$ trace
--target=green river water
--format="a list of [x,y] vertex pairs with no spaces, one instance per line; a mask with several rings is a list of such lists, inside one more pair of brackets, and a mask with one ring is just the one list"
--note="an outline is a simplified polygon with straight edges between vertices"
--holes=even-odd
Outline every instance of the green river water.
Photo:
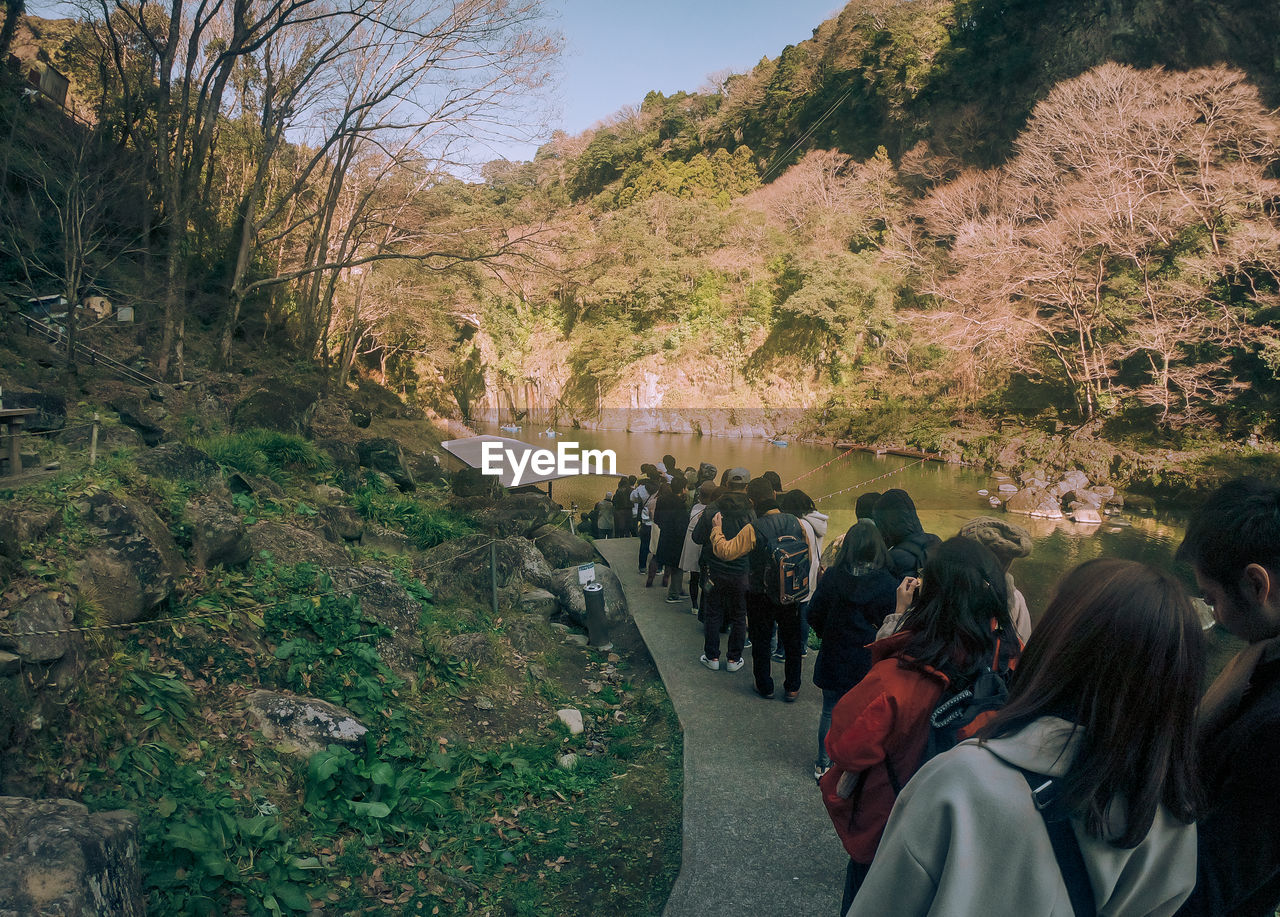
[[[856,451],[820,470],[813,470],[842,454],[834,447],[797,443],[782,448],[765,441],[706,436],[561,429],[555,439],[542,436],[531,426],[515,434],[491,427],[484,431],[553,449],[556,442],[578,442],[581,448],[610,449],[616,453],[619,474],[637,473],[642,462],[658,463],[664,454],[672,453],[681,469],[707,460],[720,470],[743,465],[755,476],[769,469],[777,472],[785,484],[800,488],[818,501],[818,508],[831,517],[828,538],[844,532],[855,521],[854,506],[857,495],[868,490],[905,489],[913,498],[925,529],[945,538],[955,534],[964,522],[978,515],[995,513],[978,490],[996,491],[998,482],[985,472],[959,466]],[[1015,561],[1012,572],[1027,600],[1034,619],[1042,612],[1060,575],[1079,563],[1100,556],[1118,556],[1172,567],[1174,552],[1183,534],[1185,520],[1175,516],[1124,511],[1098,527],[1083,527],[1070,522],[1013,517],[1032,532],[1036,545],[1031,557]],[[584,513],[614,487],[617,479],[582,475],[553,482],[553,497],[567,508],[573,501]],[[826,495],[851,487],[847,492],[821,499]],[[862,487],[854,486],[887,475]]]

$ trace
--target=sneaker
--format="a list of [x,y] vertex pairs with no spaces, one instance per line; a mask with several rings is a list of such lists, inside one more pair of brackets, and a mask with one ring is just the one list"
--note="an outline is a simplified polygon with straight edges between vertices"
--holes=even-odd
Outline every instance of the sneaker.
[[783,700],[789,704],[795,702],[798,698],[799,690],[794,691],[785,691]]
[[768,692],[762,691],[758,685],[754,685],[753,688],[754,692],[760,697],[764,699],[772,699],[774,696],[774,690],[769,690]]
[[784,652],[780,651],[775,651],[771,656],[771,660],[778,662],[785,662],[785,656]]
[[702,619],[702,614],[696,606],[690,607],[690,614],[697,617],[700,622]]
[[801,657],[803,658],[807,658],[809,654],[809,651],[807,647],[802,650]]
[[700,658],[701,664],[708,669],[714,671],[718,671],[720,666],[718,659],[709,659],[704,653]]
[[736,672],[743,668],[745,660],[741,659],[733,660],[731,659],[727,661],[726,667],[727,671],[731,673]]
[[820,780],[830,768],[830,765],[825,766],[815,765],[813,771],[813,776],[816,782]]
[[682,602],[681,598],[677,596],[667,596],[664,601],[669,604],[678,604]]
[[750,648],[752,647],[752,643],[750,639],[747,639],[744,643],[743,648],[744,646],[744,649]]

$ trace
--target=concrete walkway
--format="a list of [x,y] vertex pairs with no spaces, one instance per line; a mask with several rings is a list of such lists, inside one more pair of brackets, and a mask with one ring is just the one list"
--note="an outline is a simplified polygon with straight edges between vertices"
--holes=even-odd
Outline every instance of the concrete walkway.
[[806,658],[800,700],[789,705],[781,700],[782,665],[774,663],[775,699],[764,701],[753,692],[749,648],[745,655],[747,663],[738,673],[712,672],[700,665],[703,630],[687,604],[668,605],[658,581],[647,590],[637,569],[637,538],[595,541],[596,548],[618,575],[639,630],[661,674],[684,733],[684,795],[682,865],[663,917],[835,917],[839,913],[847,858],[826,813],[812,771],[822,694],[811,682],[814,651]]

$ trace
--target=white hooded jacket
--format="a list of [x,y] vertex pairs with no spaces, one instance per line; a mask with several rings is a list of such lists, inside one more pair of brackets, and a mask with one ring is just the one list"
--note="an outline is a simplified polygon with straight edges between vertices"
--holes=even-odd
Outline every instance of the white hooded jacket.
[[[847,916],[980,915],[984,917],[1073,917],[1072,906],[1042,818],[1033,801],[1028,784],[1016,767],[1053,776],[1064,774],[1072,753],[1071,723],[1045,716],[1014,735],[988,741],[985,746],[972,739],[926,763],[909,782],[896,802],[869,873]],[[1135,848],[1122,849],[1088,835],[1082,824],[1073,820],[1100,917],[1158,917],[1175,914],[1196,883],[1196,826],[1181,824],[1160,806],[1148,835]]]

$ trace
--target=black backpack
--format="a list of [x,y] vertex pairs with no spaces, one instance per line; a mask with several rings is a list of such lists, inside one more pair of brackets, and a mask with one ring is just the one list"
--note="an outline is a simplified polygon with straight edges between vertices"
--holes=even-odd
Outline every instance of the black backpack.
[[765,546],[766,562],[764,579],[765,593],[780,605],[789,605],[804,601],[808,594],[811,563],[809,543],[802,529],[799,535],[784,533],[771,529],[765,535]]
[[[968,686],[944,694],[930,715],[928,736],[924,750],[916,770],[934,757],[954,747],[969,737],[975,722],[983,714],[1000,710],[1008,701],[1008,687],[1013,674],[1007,658],[1002,661],[1000,649],[1002,637],[998,637],[993,657]],[[893,767],[886,757],[890,782],[896,795],[901,791],[902,786]]]

